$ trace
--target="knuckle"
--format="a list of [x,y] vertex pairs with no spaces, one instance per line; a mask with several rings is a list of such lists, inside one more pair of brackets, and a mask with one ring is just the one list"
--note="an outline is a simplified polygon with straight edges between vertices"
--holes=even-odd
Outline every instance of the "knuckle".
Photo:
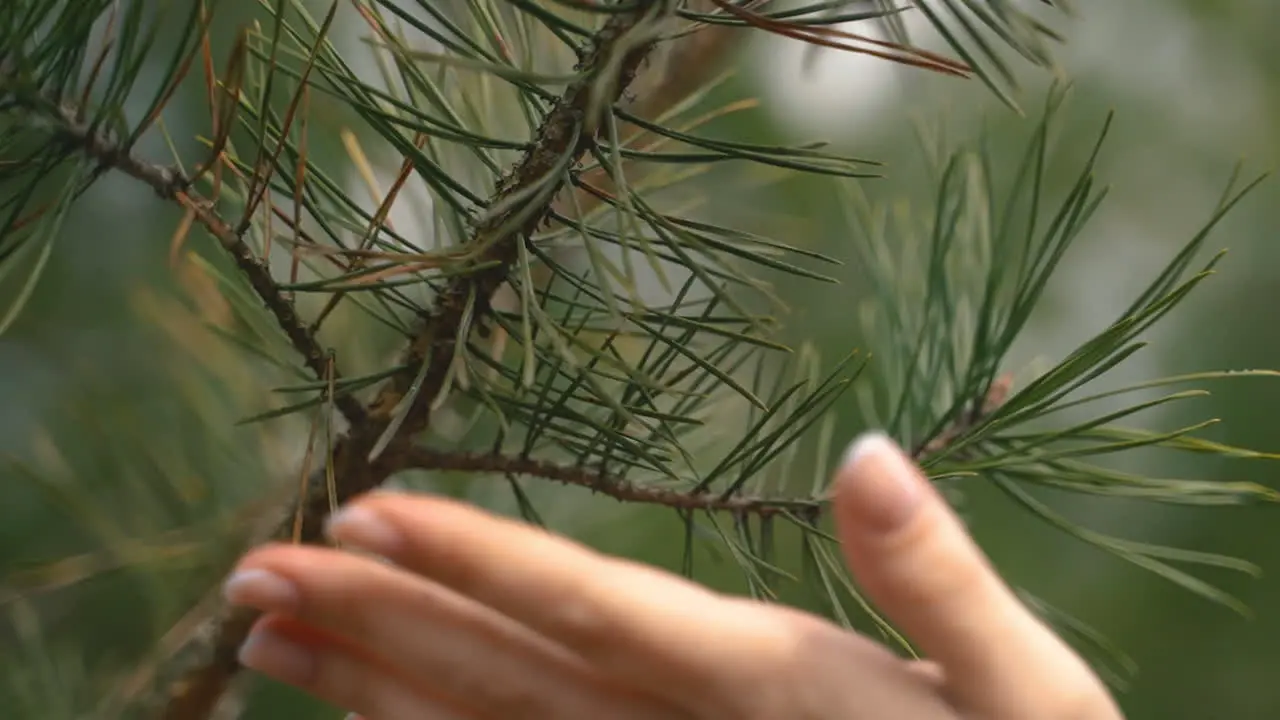
[[580,646],[594,647],[599,644],[608,644],[617,623],[612,620],[607,604],[602,602],[588,587],[573,587],[553,594],[554,604],[548,615],[551,624]]
[[825,712],[815,694],[828,684],[823,681],[825,669],[830,667],[833,654],[834,627],[816,617],[792,608],[777,606],[764,607],[753,601],[745,616],[753,619],[759,632],[758,640],[733,671],[722,675],[724,681],[711,695],[710,702],[701,716],[718,718],[729,716],[743,720],[774,720],[778,718],[790,718],[794,720],[823,717]]
[[560,578],[543,589],[543,598],[550,606],[547,613],[549,624],[566,637],[571,638],[574,645],[589,654],[606,653],[620,642],[634,623],[628,615],[637,610],[626,598],[639,594],[645,590],[647,577],[657,571],[641,565],[600,555],[595,557],[595,567],[591,573],[578,576]]

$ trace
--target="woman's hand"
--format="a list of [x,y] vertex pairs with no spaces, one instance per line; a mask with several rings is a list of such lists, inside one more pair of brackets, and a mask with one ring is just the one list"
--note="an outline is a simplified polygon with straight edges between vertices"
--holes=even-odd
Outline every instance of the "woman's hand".
[[954,514],[908,458],[882,435],[870,435],[856,443],[838,474],[834,505],[843,552],[859,585],[931,660],[904,661],[876,642],[794,609],[719,594],[657,569],[606,556],[544,531],[444,499],[378,492],[358,499],[333,517],[329,533],[344,545],[383,557],[388,563],[335,549],[274,544],[249,552],[225,587],[230,601],[266,612],[240,654],[244,664],[373,720],[473,719],[640,720],[694,719],[711,720],[1116,720],[1122,716],[1088,666],[1022,605],[989,565]]

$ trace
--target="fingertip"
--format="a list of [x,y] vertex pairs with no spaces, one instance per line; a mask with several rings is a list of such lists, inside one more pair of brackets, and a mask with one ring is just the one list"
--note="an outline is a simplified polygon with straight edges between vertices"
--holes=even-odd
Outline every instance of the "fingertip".
[[335,514],[357,507],[376,512],[381,510],[391,504],[402,501],[410,494],[401,489],[392,487],[377,487],[350,498]]
[[908,523],[918,510],[926,495],[926,480],[911,460],[889,436],[879,431],[869,431],[855,438],[847,450],[836,481],[836,501],[841,515],[855,527],[849,528],[859,532],[891,532]]
[[869,430],[855,437],[846,450],[843,461],[842,466],[846,468],[851,468],[859,464],[859,460],[887,451],[891,451],[899,447],[885,432],[878,430]]
[[334,516],[346,514],[351,511],[372,513],[380,516],[385,522],[400,522],[423,513],[435,513],[445,512],[454,507],[471,508],[470,504],[445,496],[429,492],[390,487],[380,487],[361,494],[351,499],[336,512]]
[[348,504],[329,517],[325,524],[325,532],[328,537],[342,545],[384,557],[389,557],[402,553],[405,542],[403,537],[392,522],[387,521],[385,512],[380,512],[376,503]]
[[271,541],[248,549],[240,558],[232,570],[233,572],[271,566],[284,558],[291,559],[297,555],[300,550],[304,553],[313,547],[305,546],[289,542]]

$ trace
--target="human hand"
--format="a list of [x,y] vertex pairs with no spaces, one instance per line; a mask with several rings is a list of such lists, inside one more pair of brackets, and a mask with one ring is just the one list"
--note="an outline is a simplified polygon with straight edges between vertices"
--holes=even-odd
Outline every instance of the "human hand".
[[1122,716],[1100,681],[1081,659],[1025,608],[996,574],[944,500],[893,442],[875,433],[856,442],[836,479],[833,503],[841,545],[854,577],[873,601],[930,659],[906,661],[869,639],[792,608],[718,594],[655,568],[606,556],[544,531],[449,500],[380,492],[357,499],[333,517],[328,531],[345,546],[382,556],[389,563],[336,549],[278,544],[255,549],[245,556],[225,587],[230,601],[265,611],[240,654],[243,664],[374,720],[514,719],[605,720],[1119,720]]

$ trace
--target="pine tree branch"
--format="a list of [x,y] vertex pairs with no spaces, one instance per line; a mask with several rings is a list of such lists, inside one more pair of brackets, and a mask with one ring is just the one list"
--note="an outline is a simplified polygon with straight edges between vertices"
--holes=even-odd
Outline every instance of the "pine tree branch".
[[652,504],[681,510],[716,511],[766,516],[785,511],[814,511],[820,509],[824,500],[803,498],[774,498],[738,495],[727,497],[712,493],[688,493],[668,488],[642,486],[624,479],[607,476],[582,467],[568,466],[526,457],[474,453],[446,452],[416,448],[404,456],[405,466],[419,469],[531,476],[568,485],[582,487],[627,503]]
[[[334,444],[331,467],[311,476],[306,496],[299,499],[293,512],[277,526],[272,536],[307,543],[321,542],[323,522],[332,507],[381,484],[396,470],[410,466],[413,438],[430,426],[432,404],[446,386],[457,344],[467,340],[477,318],[483,318],[493,293],[504,283],[519,254],[519,249],[549,213],[553,199],[564,187],[568,169],[579,162],[594,143],[598,118],[590,115],[612,105],[628,87],[652,47],[653,23],[670,15],[672,3],[666,0],[641,0],[630,10],[614,13],[593,39],[591,51],[581,61],[582,78],[569,87],[544,119],[526,156],[500,181],[489,204],[488,217],[478,225],[469,243],[475,250],[476,272],[460,275],[441,291],[432,310],[426,313],[400,364],[406,369],[388,380],[369,407],[367,415]],[[177,654],[169,674],[177,677],[163,687],[155,717],[167,720],[205,720],[240,669],[236,656],[259,613],[222,604]],[[326,480],[333,478],[332,493]]]
[[[258,258],[241,236],[215,210],[212,202],[190,188],[188,179],[176,168],[151,163],[138,157],[104,132],[80,119],[76,108],[62,105],[55,120],[57,136],[64,142],[98,163],[100,168],[120,171],[149,186],[160,197],[174,202],[192,215],[197,222],[207,230],[232,257],[238,267],[310,370],[321,380],[332,378],[336,384],[342,377],[331,365],[328,353],[321,345],[310,326],[300,318],[294,306],[271,275],[269,267]],[[357,399],[347,394],[338,394],[332,400],[350,425],[366,422],[368,412]]]

